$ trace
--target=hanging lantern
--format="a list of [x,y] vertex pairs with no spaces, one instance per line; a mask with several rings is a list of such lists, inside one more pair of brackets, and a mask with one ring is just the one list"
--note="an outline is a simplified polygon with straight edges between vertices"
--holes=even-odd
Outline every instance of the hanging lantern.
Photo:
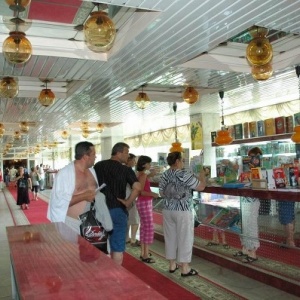
[[64,139],[67,139],[69,136],[69,132],[67,130],[63,130],[61,133],[61,137]]
[[269,30],[266,28],[264,27],[254,26],[250,28],[249,33],[252,37],[253,38],[262,37],[266,37],[268,33]]
[[23,64],[27,62],[30,58],[32,53],[32,46],[30,42],[26,37],[25,33],[17,31],[14,31],[9,33],[9,37],[4,41],[2,47],[2,51],[5,57],[10,63],[17,64]]
[[99,122],[96,126],[96,130],[98,133],[102,133],[104,130],[104,125],[100,123]]
[[19,126],[21,134],[22,133],[28,133],[29,130],[29,126],[27,122],[20,122]]
[[89,131],[88,130],[84,130],[82,131],[82,135],[84,138],[88,138],[89,136]]
[[91,13],[89,18],[84,25],[84,29],[83,29],[87,46],[91,50],[95,52],[106,52],[111,49],[112,46],[115,39],[116,33],[116,29],[114,24],[105,12],[101,11],[97,11]]
[[17,81],[14,78],[10,77],[5,77],[1,79],[0,84],[0,97],[9,98],[13,98],[17,96],[18,94],[19,89]]
[[247,59],[251,65],[254,65],[259,66],[268,64],[272,59],[273,55],[273,53],[272,46],[267,38],[263,37],[257,37],[252,40],[248,45],[246,51],[246,55]]
[[5,129],[3,123],[0,123],[0,134],[3,135],[5,131]]
[[89,128],[89,123],[87,122],[82,122],[80,126],[80,127],[82,131],[90,129]]
[[147,94],[142,91],[143,92],[139,92],[138,95],[135,100],[136,105],[141,109],[145,109],[150,103],[150,100]]
[[273,72],[272,64],[270,63],[268,63],[268,64],[260,66],[257,66],[253,65],[251,71],[252,77],[257,80],[259,81],[263,81],[268,79],[272,76]]
[[14,139],[16,140],[20,140],[21,139],[21,135],[20,131],[15,131],[14,134]]
[[215,143],[219,145],[226,145],[230,144],[233,140],[233,139],[230,135],[230,133],[226,128],[224,124],[224,118],[223,111],[224,99],[223,101],[224,95],[224,91],[220,91],[219,94],[219,95],[221,99],[221,130],[217,131],[217,135],[215,139]]
[[182,144],[178,141],[177,132],[177,119],[176,115],[177,109],[177,104],[175,103],[174,102],[173,107],[175,123],[175,128],[174,126],[175,132],[175,142],[172,143],[172,147],[168,150],[171,152],[184,152],[184,150],[181,145]]
[[46,80],[45,79],[46,88],[41,91],[38,98],[39,102],[44,106],[47,107],[51,105],[55,102],[55,95],[52,91],[52,90],[47,88],[47,83],[50,81]]
[[189,104],[193,104],[198,101],[199,97],[199,94],[195,88],[188,86],[183,93],[182,97],[185,102]]

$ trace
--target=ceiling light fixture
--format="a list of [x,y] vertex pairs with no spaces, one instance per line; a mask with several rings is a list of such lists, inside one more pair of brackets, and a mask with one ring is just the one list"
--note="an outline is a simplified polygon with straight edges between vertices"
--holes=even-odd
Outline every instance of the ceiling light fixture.
[[3,135],[5,131],[5,129],[3,123],[0,123],[0,134]]
[[173,106],[173,107],[175,122],[175,128],[174,126],[175,134],[175,141],[176,142],[172,143],[172,147],[168,150],[171,152],[184,152],[184,150],[181,145],[182,144],[178,141],[177,132],[177,118],[176,114],[177,110],[177,105],[174,101]]
[[[291,140],[295,143],[299,144],[300,142],[300,125],[296,125],[293,130],[293,133],[291,137]],[[296,68],[295,68],[298,79],[299,95],[299,102],[300,100],[300,66],[296,66]]]
[[188,86],[183,93],[182,97],[185,102],[189,104],[193,104],[197,102],[199,98],[199,94],[195,88],[190,86]]
[[142,91],[138,93],[138,95],[135,100],[135,102],[138,108],[143,109],[144,109],[150,104],[150,100],[147,94],[143,92],[144,85],[140,86],[142,87]]
[[21,135],[20,131],[15,131],[14,134],[14,139],[16,140],[20,140],[21,139]]
[[116,29],[114,24],[110,18],[109,18],[107,13],[99,10],[100,3],[93,3],[98,7],[98,11],[92,12],[87,20],[84,25],[83,32],[84,30],[85,40],[88,48],[95,52],[106,52],[111,49],[115,39],[116,33]]
[[89,137],[90,132],[87,130],[83,130],[82,133],[82,137],[87,138]]
[[96,130],[98,133],[102,133],[104,130],[104,125],[100,123],[99,122],[96,126]]
[[30,42],[26,37],[25,33],[18,31],[13,31],[9,33],[9,37],[4,40],[2,47],[2,51],[5,57],[10,63],[15,64],[23,64],[27,62],[30,58],[32,54],[32,46]]
[[0,84],[0,96],[6,98],[13,98],[17,96],[19,91],[18,83],[14,78],[10,77],[5,77],[1,79]]
[[264,65],[268,64],[272,59],[273,55],[273,51],[272,46],[266,36],[268,32],[267,30],[260,30],[258,26],[257,29],[257,35],[248,45],[246,51],[246,55],[247,59],[251,65],[261,66]]
[[55,102],[55,95],[52,91],[52,90],[47,88],[47,83],[51,81],[49,80],[45,79],[47,80],[43,80],[43,81],[45,84],[46,88],[41,91],[38,98],[40,103],[44,106],[47,107],[51,105]]
[[63,130],[61,133],[61,137],[64,139],[68,139],[69,135],[70,135],[68,131],[67,130]]
[[80,126],[80,127],[82,131],[90,129],[89,128],[89,123],[85,121],[83,121]]
[[272,64],[270,63],[269,63],[265,65],[257,66],[253,65],[251,69],[251,73],[253,78],[259,81],[263,81],[268,79],[272,76],[273,72]]
[[28,122],[20,122],[19,126],[21,134],[22,133],[28,133],[29,129],[29,127]]
[[219,145],[227,145],[231,143],[233,139],[230,135],[230,133],[227,129],[224,124],[224,118],[223,111],[224,99],[223,101],[224,95],[224,91],[220,91],[219,94],[219,95],[221,99],[221,130],[217,131],[217,135],[215,139],[215,143]]

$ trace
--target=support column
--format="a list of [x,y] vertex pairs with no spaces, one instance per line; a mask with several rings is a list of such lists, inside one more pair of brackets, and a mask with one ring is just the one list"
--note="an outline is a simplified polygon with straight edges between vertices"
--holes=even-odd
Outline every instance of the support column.
[[105,160],[110,158],[111,156],[111,152],[112,148],[116,143],[120,142],[124,142],[124,137],[119,136],[117,137],[112,136],[112,137],[101,138],[101,160]]

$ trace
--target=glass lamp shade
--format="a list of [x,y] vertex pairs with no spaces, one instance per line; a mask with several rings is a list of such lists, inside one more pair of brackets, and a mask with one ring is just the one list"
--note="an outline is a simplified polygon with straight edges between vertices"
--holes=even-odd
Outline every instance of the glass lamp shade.
[[261,37],[260,37],[253,39],[248,45],[246,51],[246,56],[250,64],[253,65],[259,66],[268,64],[271,60],[273,56],[273,51],[272,46],[267,38]]
[[16,80],[14,78],[10,77],[4,77],[0,82],[0,96],[2,97],[9,98],[13,98],[17,96],[18,94],[18,84]]
[[147,94],[143,92],[139,92],[137,97],[136,98],[135,102],[137,106],[141,109],[145,109],[150,103],[150,100]]
[[30,58],[32,53],[32,46],[29,40],[25,37],[25,33],[16,31],[14,31],[9,33],[9,37],[4,40],[2,47],[3,53],[6,59],[10,62],[14,64],[23,64],[27,62]]
[[251,71],[252,77],[257,80],[260,81],[266,80],[270,78],[272,76],[273,72],[272,64],[270,63],[268,63],[268,64],[260,66],[257,66],[253,65]]
[[67,130],[63,130],[61,133],[61,137],[64,139],[67,139],[69,136],[69,132]]
[[19,127],[21,132],[24,133],[28,133],[29,129],[29,126],[27,122],[20,122]]
[[14,134],[14,139],[16,140],[20,140],[21,139],[21,135],[20,131],[15,131]]
[[83,130],[82,133],[82,137],[87,138],[89,137],[89,131],[87,130]]
[[294,127],[294,132],[291,137],[291,140],[295,143],[299,144],[300,142],[300,125],[298,125]]
[[0,128],[0,134],[3,135],[5,131],[5,129],[4,128]]
[[55,94],[50,90],[52,89],[43,89],[40,93],[38,98],[40,103],[44,106],[47,107],[51,105],[55,102]]
[[104,125],[100,123],[98,123],[96,127],[96,131],[99,133],[102,133],[104,130]]
[[217,130],[217,135],[215,139],[215,143],[219,145],[226,145],[230,144],[233,140],[234,139],[230,136],[230,132],[224,128],[218,131]]
[[187,87],[183,93],[182,97],[185,102],[189,104],[193,104],[198,101],[199,97],[199,94],[195,88],[191,87]]
[[24,11],[26,7],[30,4],[31,0],[5,0],[7,4],[8,4],[10,9],[14,11],[18,11],[20,12]]
[[182,147],[180,142],[174,142],[173,144],[172,142],[172,147],[168,150],[171,152],[184,152],[184,149]]
[[80,126],[81,130],[84,131],[84,130],[87,131],[89,127],[89,126],[88,122],[82,122]]
[[95,52],[105,52],[111,49],[116,35],[116,31],[115,26],[111,19],[107,15],[107,13],[100,11],[90,13],[90,17],[84,25],[84,30],[83,28],[86,43],[89,49]]

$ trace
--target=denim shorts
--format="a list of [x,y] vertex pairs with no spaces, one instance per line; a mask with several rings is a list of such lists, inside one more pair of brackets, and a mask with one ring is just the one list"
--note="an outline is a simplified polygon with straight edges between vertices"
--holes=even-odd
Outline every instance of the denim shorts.
[[293,222],[295,219],[295,202],[283,201],[278,201],[278,210],[279,220],[282,225],[286,225]]
[[124,252],[125,250],[127,227],[128,214],[121,208],[114,208],[109,210],[112,219],[113,225],[113,230],[111,234],[110,235],[109,240],[111,252]]

